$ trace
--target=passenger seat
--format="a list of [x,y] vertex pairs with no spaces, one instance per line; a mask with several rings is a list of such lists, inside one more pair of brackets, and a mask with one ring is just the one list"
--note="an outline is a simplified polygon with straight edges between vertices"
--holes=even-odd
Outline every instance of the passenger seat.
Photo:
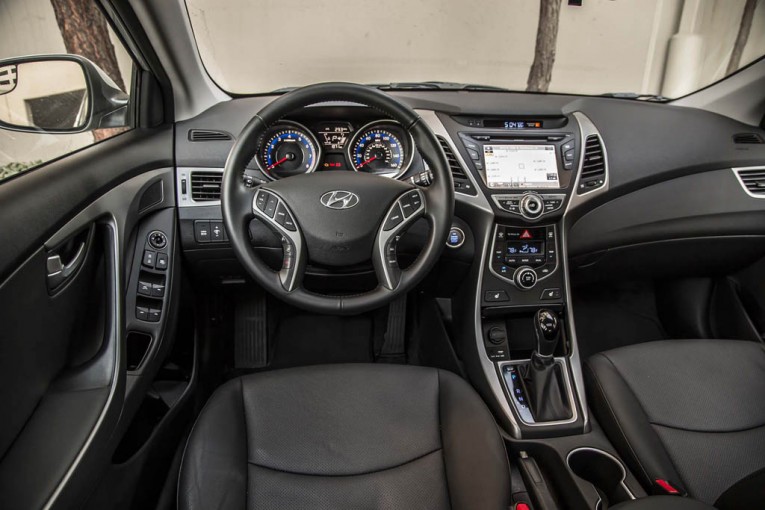
[[724,510],[765,508],[765,351],[761,343],[729,340],[671,340],[644,343],[602,352],[591,357],[584,366],[590,405],[597,419],[628,465],[650,494],[668,494],[675,490]]

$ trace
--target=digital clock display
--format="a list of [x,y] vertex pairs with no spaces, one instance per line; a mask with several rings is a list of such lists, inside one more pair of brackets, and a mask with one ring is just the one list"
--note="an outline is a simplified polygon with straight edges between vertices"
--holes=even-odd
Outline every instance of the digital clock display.
[[496,128],[512,130],[535,129],[541,129],[543,125],[542,121],[536,120],[521,120],[499,119],[486,119],[484,122],[484,127],[489,128]]

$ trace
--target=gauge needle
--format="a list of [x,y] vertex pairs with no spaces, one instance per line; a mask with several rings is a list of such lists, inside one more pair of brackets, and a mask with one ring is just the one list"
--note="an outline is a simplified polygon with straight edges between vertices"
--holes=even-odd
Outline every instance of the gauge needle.
[[357,169],[359,169],[363,167],[373,161],[377,159],[377,156],[373,156],[373,157],[366,160],[357,166]]
[[272,169],[290,159],[288,156],[285,156],[267,167],[268,170]]

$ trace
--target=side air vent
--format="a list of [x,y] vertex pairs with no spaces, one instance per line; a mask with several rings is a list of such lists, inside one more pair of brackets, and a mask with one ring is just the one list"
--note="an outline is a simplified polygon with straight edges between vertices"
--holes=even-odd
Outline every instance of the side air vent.
[[755,133],[741,133],[733,135],[733,139],[734,143],[739,144],[762,144],[763,140],[761,136]]
[[193,200],[197,202],[214,201],[220,200],[222,176],[222,172],[198,171],[193,171],[190,178],[191,184],[191,196]]
[[581,174],[579,182],[578,193],[580,194],[600,187],[604,185],[606,176],[606,162],[602,142],[598,135],[593,134],[588,136],[585,142],[585,148]]
[[448,142],[443,136],[437,135],[437,137],[448,162],[453,178],[455,191],[466,194],[475,196],[477,193],[472,183],[457,159]]
[[750,194],[765,198],[765,168],[759,168],[755,169],[736,169],[735,171],[739,178],[742,184]]
[[193,142],[216,141],[232,140],[233,138],[231,134],[221,131],[198,129],[193,129],[188,132],[188,139]]

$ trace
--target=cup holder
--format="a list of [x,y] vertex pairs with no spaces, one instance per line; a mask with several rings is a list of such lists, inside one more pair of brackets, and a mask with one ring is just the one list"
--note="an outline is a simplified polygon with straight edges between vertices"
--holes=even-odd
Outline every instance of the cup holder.
[[567,463],[570,470],[578,477],[592,484],[597,491],[601,499],[596,509],[605,510],[611,505],[615,505],[635,498],[625,483],[626,471],[622,463],[612,455],[602,450],[586,447],[573,449],[567,456]]

